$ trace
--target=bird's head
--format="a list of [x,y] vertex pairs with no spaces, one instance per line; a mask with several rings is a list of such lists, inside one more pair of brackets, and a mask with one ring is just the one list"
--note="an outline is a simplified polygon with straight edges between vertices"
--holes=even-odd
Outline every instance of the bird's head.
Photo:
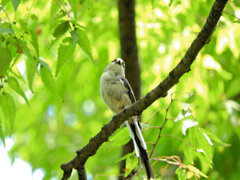
[[117,58],[115,59],[110,63],[109,64],[105,69],[104,71],[111,71],[118,75],[126,76],[125,75],[125,64],[124,60],[121,59],[121,58]]

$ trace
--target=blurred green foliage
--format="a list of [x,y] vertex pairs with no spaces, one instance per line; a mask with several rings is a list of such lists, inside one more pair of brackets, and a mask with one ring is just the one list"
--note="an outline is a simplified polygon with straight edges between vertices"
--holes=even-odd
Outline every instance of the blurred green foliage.
[[[40,0],[3,0],[0,5],[0,102],[0,143],[4,143],[4,138],[8,136],[13,139],[14,145],[9,153],[12,159],[19,157],[31,164],[33,169],[42,168],[45,173],[45,179],[59,179],[61,175],[60,164],[71,160],[75,155],[75,151],[82,147],[110,120],[113,115],[102,102],[99,93],[99,78],[104,68],[108,62],[120,55],[119,43],[117,1],[71,0]],[[240,62],[240,30],[240,0],[229,1],[217,28],[210,41],[199,54],[190,71],[182,77],[179,83],[174,87],[166,98],[157,101],[142,114],[144,136],[150,153],[158,136],[160,126],[167,120],[152,156],[156,176],[166,179],[186,179],[206,177],[210,179],[240,179],[240,173],[240,126]],[[142,89],[143,95],[157,85],[181,59],[192,41],[201,29],[213,4],[213,0],[178,0],[150,1],[138,0],[136,4],[136,25],[141,69]],[[118,163],[120,159],[121,146],[129,140],[126,128],[122,127],[106,143],[101,146],[96,155],[88,160],[86,165],[88,176],[97,179],[110,179],[118,174]],[[127,174],[138,165],[133,153],[122,158],[127,158]],[[72,179],[76,179],[76,175],[72,175]],[[145,172],[140,172],[140,176]]]

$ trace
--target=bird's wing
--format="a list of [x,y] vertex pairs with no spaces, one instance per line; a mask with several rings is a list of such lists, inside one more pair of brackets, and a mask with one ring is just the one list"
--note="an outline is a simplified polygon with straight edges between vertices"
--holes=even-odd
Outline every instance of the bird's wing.
[[136,100],[132,89],[128,81],[125,77],[120,77],[120,81],[121,80],[123,84],[126,89],[126,91],[132,103],[134,103]]

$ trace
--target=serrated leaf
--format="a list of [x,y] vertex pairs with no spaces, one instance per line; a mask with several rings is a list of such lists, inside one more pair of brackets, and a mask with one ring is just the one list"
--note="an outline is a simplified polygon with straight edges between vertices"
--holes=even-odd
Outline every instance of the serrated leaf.
[[5,95],[0,95],[0,106],[6,119],[10,120],[8,121],[9,123],[8,122],[10,129],[9,127],[10,134],[11,136],[13,129],[14,123],[16,111],[16,108],[15,103],[12,97],[7,93],[3,94]]
[[21,0],[11,0],[13,6],[15,11],[16,11],[19,5]]
[[36,63],[33,64],[30,60],[27,59],[25,62],[27,77],[29,87],[32,92],[34,92],[33,89],[33,80],[35,75],[37,71],[38,64]]
[[194,175],[196,175],[199,179],[201,177],[208,178],[207,175],[206,175],[198,169],[195,167],[191,165],[189,165],[187,166],[190,172],[194,173]]
[[8,83],[11,88],[24,98],[24,99],[29,106],[29,103],[27,98],[24,92],[21,88],[18,82],[18,80],[14,77],[8,77]]
[[65,32],[66,34],[66,32],[70,27],[69,21],[64,21],[58,25],[55,29],[53,33],[53,36],[56,38],[63,35]]
[[176,122],[185,118],[192,115],[192,112],[188,110],[186,111],[182,109],[175,120],[173,121]]
[[52,74],[48,65],[46,65],[48,64],[44,62],[44,64],[41,60],[40,64],[41,62],[40,69],[40,74],[42,81],[46,88],[50,90],[51,92],[55,93],[55,80]]
[[90,42],[88,37],[86,33],[82,30],[80,29],[75,30],[77,31],[79,38],[78,43],[80,47],[85,53],[89,59],[93,61],[91,50]]
[[215,142],[214,145],[216,143],[222,146],[226,147],[230,147],[232,145],[230,144],[225,143],[218,137],[216,137],[218,136],[213,133],[209,131],[207,131],[201,128],[202,131],[207,135],[208,135],[209,138],[214,142]]
[[1,53],[0,58],[0,76],[5,76],[10,65],[10,63],[12,59],[11,54],[8,48],[4,48],[0,46],[0,55]]
[[0,123],[0,136],[5,147],[5,141],[4,136],[5,138],[4,134],[2,124],[1,120]]
[[64,64],[71,58],[75,48],[74,47],[72,43],[67,44],[69,45],[65,45],[61,44],[58,49],[58,55],[57,62],[56,71],[55,75],[57,76],[61,69]]
[[194,159],[196,156],[195,152],[193,147],[189,146],[188,146],[184,144],[184,146],[183,151],[185,156],[189,163],[193,164],[194,163]]
[[191,119],[187,119],[183,121],[182,130],[183,135],[186,136],[186,133],[187,129],[188,129],[197,125],[198,125],[198,122]]
[[36,33],[33,31],[29,32],[31,33],[31,43],[33,46],[35,50],[36,54],[37,60],[39,60],[39,48],[38,39]]

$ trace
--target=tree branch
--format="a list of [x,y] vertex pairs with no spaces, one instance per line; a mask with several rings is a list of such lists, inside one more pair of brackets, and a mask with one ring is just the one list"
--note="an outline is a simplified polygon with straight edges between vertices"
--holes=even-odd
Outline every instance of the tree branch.
[[179,63],[160,84],[147,94],[147,95],[119,113],[115,115],[109,123],[103,126],[101,130],[95,137],[91,138],[88,144],[80,150],[77,151],[77,156],[72,160],[66,163],[61,165],[61,167],[64,172],[62,179],[68,179],[70,176],[73,168],[77,169],[85,164],[88,158],[94,155],[101,145],[108,140],[108,139],[115,130],[119,128],[122,123],[131,116],[138,115],[142,112],[148,107],[155,101],[161,97],[166,97],[168,90],[178,83],[179,79],[183,76],[183,74],[189,71],[191,65],[194,61],[199,52],[202,48],[209,40],[221,16],[223,10],[228,0],[216,0],[213,5],[212,9],[203,28],[191,45],[184,56]]

